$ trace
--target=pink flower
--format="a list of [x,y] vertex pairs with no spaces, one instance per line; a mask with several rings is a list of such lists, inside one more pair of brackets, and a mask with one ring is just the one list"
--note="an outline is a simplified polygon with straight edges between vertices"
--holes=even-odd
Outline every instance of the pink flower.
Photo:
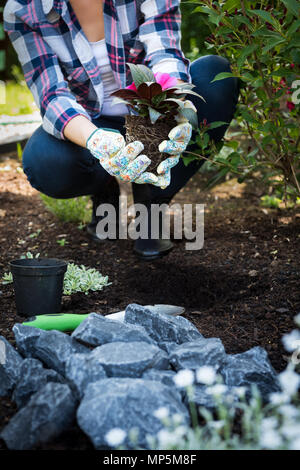
[[137,89],[134,82],[132,82],[128,87],[127,85],[126,89],[132,90],[136,92],[137,90]]
[[165,89],[171,88],[177,84],[177,78],[173,77],[166,73],[164,73],[158,72],[154,74],[156,81],[156,82],[160,84],[162,88],[162,90],[167,90]]
[[[154,74],[156,82],[161,85],[162,89],[163,90],[167,90],[165,89],[171,88],[177,84],[177,78],[173,77],[166,73],[165,73],[158,72]],[[125,88],[131,90],[137,92],[137,89],[134,82],[133,82],[128,86]]]

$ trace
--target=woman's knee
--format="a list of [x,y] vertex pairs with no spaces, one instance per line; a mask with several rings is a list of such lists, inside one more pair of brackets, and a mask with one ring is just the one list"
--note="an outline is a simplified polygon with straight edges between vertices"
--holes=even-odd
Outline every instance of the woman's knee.
[[220,93],[220,95],[233,92],[236,97],[239,91],[239,80],[235,77],[229,77],[212,83],[212,80],[220,73],[227,72],[232,73],[230,62],[225,57],[214,55],[206,55],[195,60],[191,65],[191,76],[193,84],[204,93],[209,92],[209,90],[214,93]]
[[216,55],[206,55],[201,57],[200,57],[191,63],[191,75],[196,77],[200,74],[204,74],[208,76],[211,75],[223,72],[230,72],[231,70],[230,62],[225,57]]
[[[49,196],[56,198],[62,198],[67,197],[70,175],[72,172],[70,167],[72,160],[68,156],[63,147],[63,143],[48,134],[40,127],[35,132],[28,141],[23,152],[23,168],[28,180],[33,187],[39,191]],[[75,159],[73,155],[73,163]]]

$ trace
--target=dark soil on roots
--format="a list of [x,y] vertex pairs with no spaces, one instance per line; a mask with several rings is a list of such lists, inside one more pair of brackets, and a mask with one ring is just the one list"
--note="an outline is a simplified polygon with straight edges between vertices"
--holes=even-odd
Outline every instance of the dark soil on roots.
[[[147,263],[139,261],[132,253],[132,240],[110,241],[99,244],[89,241],[84,230],[78,228],[78,224],[61,222],[46,210],[36,191],[31,188],[15,159],[7,158],[0,165],[0,246],[0,277],[8,270],[8,262],[28,252],[54,257],[96,268],[109,277],[112,284],[101,292],[94,292],[89,295],[77,294],[63,299],[63,312],[86,313],[94,311],[106,314],[123,309],[130,303],[150,304],[159,303],[177,304],[186,308],[186,318],[193,322],[205,337],[220,337],[228,353],[239,353],[259,345],[266,349],[273,366],[278,372],[285,367],[288,359],[281,342],[281,336],[294,328],[293,318],[300,310],[299,272],[300,232],[300,207],[289,209],[265,209],[260,206],[260,197],[265,192],[256,184],[244,183],[240,185],[234,180],[227,181],[210,191],[205,190],[206,176],[199,172],[176,197],[174,203],[205,203],[205,238],[203,250],[188,252],[185,248],[185,240],[175,241],[175,248],[167,257]],[[22,321],[16,314],[12,285],[0,285],[0,333],[14,345],[12,330],[14,323]],[[87,449],[92,447],[86,436],[75,425],[72,429],[41,449]],[[16,410],[15,406],[8,398],[0,400],[0,431]],[[68,243],[61,247],[56,241],[64,237]],[[40,230],[39,236],[31,236]],[[0,449],[5,447],[4,443],[0,444]]]
[[158,151],[159,144],[163,141],[168,139],[168,135],[172,128],[177,125],[177,121],[165,122],[158,121],[154,124],[151,124],[150,120],[143,117],[132,115],[126,115],[125,119],[126,135],[126,144],[130,143],[134,141],[142,141],[144,145],[143,154],[147,155],[152,160],[146,171],[154,172],[163,159],[165,159],[167,155]]

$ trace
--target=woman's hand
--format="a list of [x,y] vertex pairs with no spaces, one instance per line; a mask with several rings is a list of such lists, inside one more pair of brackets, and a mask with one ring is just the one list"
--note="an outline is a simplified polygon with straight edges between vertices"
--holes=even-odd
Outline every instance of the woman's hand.
[[156,181],[145,181],[144,178],[150,179],[150,175],[156,176],[151,173],[145,173],[136,179],[135,183],[144,184],[142,183],[148,182],[163,189],[164,189],[171,183],[171,170],[179,161],[181,153],[184,152],[190,140],[192,132],[192,127],[187,121],[174,127],[168,134],[169,140],[162,141],[159,147],[159,151],[163,153],[170,154],[171,156],[162,161],[157,168],[158,177]]
[[145,171],[151,162],[151,160],[145,155],[139,155],[145,147],[139,140],[126,145],[124,138],[119,131],[112,130],[96,129],[89,137],[87,141],[86,146],[93,156],[98,159],[103,168],[111,175],[116,177],[123,181],[130,182],[134,181],[139,177],[144,177],[147,182],[157,182],[157,177],[151,174],[147,177]]

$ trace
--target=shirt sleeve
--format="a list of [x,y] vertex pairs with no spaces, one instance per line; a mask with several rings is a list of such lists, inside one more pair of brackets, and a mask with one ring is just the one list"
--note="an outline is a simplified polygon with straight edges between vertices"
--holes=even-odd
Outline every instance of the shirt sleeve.
[[169,73],[170,75],[187,82],[191,83],[190,68],[190,62],[184,55],[181,49],[181,21],[180,0],[146,0],[141,3],[141,11],[144,17],[144,21],[139,28],[139,39],[144,45],[146,51],[145,64],[152,69],[154,73],[159,72]]
[[4,9],[4,28],[7,32],[21,64],[26,82],[32,93],[35,101],[40,110],[43,120],[43,128],[50,134],[61,140],[67,140],[64,136],[63,132],[66,125],[71,119],[78,115],[84,115],[87,119],[91,120],[90,116],[82,106],[77,102],[75,97],[68,88],[68,83],[65,79],[61,70],[57,56],[39,33],[33,30],[27,25],[16,17],[9,9]]

